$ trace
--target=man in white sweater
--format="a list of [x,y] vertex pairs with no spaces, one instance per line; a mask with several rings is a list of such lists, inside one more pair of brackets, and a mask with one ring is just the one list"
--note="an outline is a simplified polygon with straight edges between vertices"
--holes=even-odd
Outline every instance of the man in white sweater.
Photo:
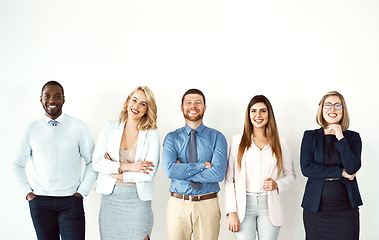
[[[62,113],[62,107],[65,101],[63,88],[57,81],[50,81],[43,86],[40,101],[45,111],[45,116],[33,121],[24,128],[21,134],[11,165],[12,174],[23,195],[29,203],[31,215],[37,236],[39,240],[59,240],[60,235],[62,240],[68,239],[73,240],[85,240],[85,222],[83,206],[83,198],[89,193],[97,175],[92,168],[91,161],[94,144],[92,136],[85,123],[77,119]],[[83,178],[81,178],[81,169],[82,159],[86,160]],[[25,168],[29,160],[28,175]]]

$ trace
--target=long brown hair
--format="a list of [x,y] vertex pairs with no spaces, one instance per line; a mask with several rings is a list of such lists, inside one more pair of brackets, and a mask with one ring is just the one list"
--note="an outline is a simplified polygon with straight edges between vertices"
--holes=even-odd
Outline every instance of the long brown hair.
[[276,122],[274,114],[273,109],[269,100],[263,95],[255,95],[250,101],[246,110],[243,134],[239,145],[237,157],[237,162],[240,170],[241,166],[242,158],[245,152],[250,148],[252,144],[253,126],[251,122],[250,115],[250,110],[253,105],[260,102],[264,103],[267,107],[268,113],[268,122],[265,127],[265,133],[268,140],[271,145],[272,153],[277,159],[278,175],[279,176],[282,170],[282,151]]

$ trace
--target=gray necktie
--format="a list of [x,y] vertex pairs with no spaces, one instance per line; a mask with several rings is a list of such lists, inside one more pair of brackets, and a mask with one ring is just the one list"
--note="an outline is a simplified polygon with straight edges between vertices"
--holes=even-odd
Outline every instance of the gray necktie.
[[[196,139],[196,130],[192,129],[190,133],[190,137],[188,150],[189,162],[192,163],[197,163],[197,156]],[[201,188],[201,183],[191,181],[190,184],[193,189],[198,190]]]

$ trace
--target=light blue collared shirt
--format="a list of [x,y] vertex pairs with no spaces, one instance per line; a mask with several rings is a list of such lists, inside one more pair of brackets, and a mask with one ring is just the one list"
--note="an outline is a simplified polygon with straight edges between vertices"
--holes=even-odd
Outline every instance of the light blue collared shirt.
[[[11,164],[11,170],[17,184],[25,196],[30,192],[32,192],[37,195],[52,196],[70,196],[77,192],[84,197],[88,194],[98,174],[92,170],[92,154],[94,147],[94,142],[91,134],[85,123],[73,117],[62,114],[55,120],[60,123],[56,126],[52,126],[48,124],[49,118],[45,116],[32,122],[23,129]],[[83,179],[81,179],[81,173],[82,157],[85,161],[85,169]],[[30,164],[28,167],[28,175],[25,170],[28,159]]]
[[[187,125],[174,131],[169,133],[165,138],[163,146],[163,150],[162,161],[166,175],[171,179],[170,192],[175,192],[188,195],[200,195],[220,191],[219,182],[223,181],[226,172],[227,164],[227,142],[222,133],[214,129],[205,126],[202,124],[194,130],[196,130],[197,163],[189,163],[188,156],[188,148],[191,128]],[[190,185],[190,181],[201,182],[202,184],[201,188],[197,190],[192,189]],[[211,162],[212,167],[207,169],[206,170],[204,162]],[[178,159],[181,163],[175,163]]]

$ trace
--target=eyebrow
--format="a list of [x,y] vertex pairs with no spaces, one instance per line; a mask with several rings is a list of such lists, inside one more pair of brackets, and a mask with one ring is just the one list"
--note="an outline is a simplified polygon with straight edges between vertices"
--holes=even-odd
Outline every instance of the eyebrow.
[[[131,98],[133,99],[140,100],[136,97]],[[141,100],[141,102],[146,103],[146,101]]]
[[260,108],[258,109],[254,108],[249,109],[252,110],[267,110],[267,108]]
[[325,104],[341,104],[342,106],[342,103],[338,101],[334,103],[328,102],[323,103]]

